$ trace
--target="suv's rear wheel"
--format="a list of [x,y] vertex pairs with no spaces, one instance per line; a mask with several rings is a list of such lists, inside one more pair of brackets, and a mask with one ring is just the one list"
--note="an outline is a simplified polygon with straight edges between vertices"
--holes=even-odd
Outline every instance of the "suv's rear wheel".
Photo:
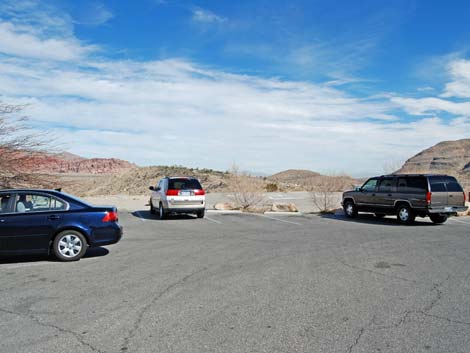
[[416,216],[415,215],[412,210],[410,206],[405,204],[402,204],[397,207],[397,218],[400,223],[405,224],[409,224],[413,222],[414,222]]
[[436,214],[432,214],[429,216],[432,222],[436,224],[441,224],[446,222],[448,218],[448,216],[444,215]]
[[86,252],[88,245],[85,237],[80,232],[72,230],[65,230],[58,234],[54,240],[53,245],[53,250],[54,254],[59,260],[68,262],[73,261],[79,260]]
[[197,214],[197,218],[204,218],[205,212],[204,208],[203,210],[198,211]]
[[166,212],[164,208],[162,203],[160,203],[159,206],[159,219],[162,220],[166,218]]
[[353,201],[349,200],[347,201],[345,201],[343,208],[346,216],[350,218],[353,218],[357,216],[357,209]]

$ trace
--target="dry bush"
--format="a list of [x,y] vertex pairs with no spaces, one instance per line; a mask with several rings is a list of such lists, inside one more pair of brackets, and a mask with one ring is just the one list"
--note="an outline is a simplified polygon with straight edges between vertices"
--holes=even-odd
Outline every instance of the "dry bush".
[[237,208],[244,210],[254,209],[264,201],[264,197],[262,191],[264,187],[263,181],[240,172],[238,167],[235,164],[230,171],[228,186]]
[[338,202],[338,192],[341,192],[347,189],[351,189],[354,185],[351,184],[351,178],[346,176],[326,175],[321,175],[311,179],[308,187],[312,201],[316,208],[322,213],[330,213],[337,209],[339,205]]
[[54,177],[33,172],[37,161],[37,157],[39,153],[44,151],[47,146],[45,136],[33,133],[26,125],[28,119],[21,115],[24,106],[7,104],[0,102],[0,188],[23,187],[51,187],[56,182]]
[[384,174],[395,174],[400,171],[403,167],[405,163],[405,162],[401,160],[396,160],[398,161],[390,161],[384,164],[383,167]]

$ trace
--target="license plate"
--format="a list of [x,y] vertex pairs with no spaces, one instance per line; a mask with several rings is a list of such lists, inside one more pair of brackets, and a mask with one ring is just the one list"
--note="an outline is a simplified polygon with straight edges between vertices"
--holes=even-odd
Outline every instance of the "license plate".
[[452,212],[453,211],[453,207],[446,207],[444,208],[446,212]]
[[192,194],[192,192],[190,191],[181,191],[180,194],[180,196],[191,196]]

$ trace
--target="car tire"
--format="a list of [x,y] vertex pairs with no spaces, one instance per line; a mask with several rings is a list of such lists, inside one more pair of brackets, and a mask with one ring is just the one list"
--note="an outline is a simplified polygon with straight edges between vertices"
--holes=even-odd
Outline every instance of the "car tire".
[[154,209],[151,199],[150,201],[150,212],[152,215],[156,214],[156,212],[155,207]]
[[385,217],[387,215],[380,213],[376,213],[374,214],[376,218],[381,219]]
[[205,214],[205,210],[200,210],[202,211],[198,211],[197,214],[197,218],[204,218]]
[[61,261],[67,262],[79,260],[86,252],[88,245],[85,236],[81,233],[77,231],[73,230],[66,230],[59,233],[55,238],[53,244],[53,252],[56,257]]
[[432,214],[429,216],[431,220],[434,224],[441,224],[446,222],[448,218],[448,216],[446,215],[434,214]]
[[166,217],[166,212],[164,208],[162,203],[160,203],[159,206],[159,211],[158,215],[160,220],[164,220]]
[[405,204],[402,204],[397,207],[397,218],[400,224],[410,224],[414,222],[416,216],[410,206]]
[[349,218],[354,218],[356,217],[358,212],[356,207],[353,201],[349,201],[349,200],[344,203],[344,207],[343,207],[345,215]]

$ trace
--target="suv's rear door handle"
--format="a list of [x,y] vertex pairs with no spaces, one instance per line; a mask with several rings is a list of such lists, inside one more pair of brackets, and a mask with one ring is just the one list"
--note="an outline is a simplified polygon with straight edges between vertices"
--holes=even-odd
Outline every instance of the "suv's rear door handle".
[[52,216],[48,216],[47,219],[50,220],[56,220],[60,219],[60,216],[54,215],[50,215]]
[[370,196],[376,196],[376,194],[374,193]]
[[392,195],[393,194],[388,194],[388,197],[391,197]]
[[449,197],[453,197],[453,195],[449,195]]

